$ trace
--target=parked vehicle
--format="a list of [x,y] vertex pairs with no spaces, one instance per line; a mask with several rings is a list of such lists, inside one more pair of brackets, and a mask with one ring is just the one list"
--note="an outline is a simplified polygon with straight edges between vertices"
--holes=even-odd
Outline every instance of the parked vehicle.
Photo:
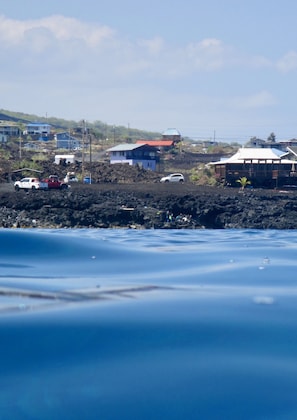
[[47,190],[48,188],[48,183],[41,181],[37,178],[33,178],[27,177],[15,182],[14,185],[15,190],[17,191],[21,189],[28,190]]
[[63,181],[59,180],[58,176],[54,175],[50,175],[49,177],[44,180],[43,181],[48,184],[48,189],[66,189],[70,187],[68,184]]
[[83,181],[85,185],[86,184],[91,184],[92,182],[91,177],[89,176],[85,176]]
[[64,181],[65,183],[78,182],[78,178],[76,176],[74,172],[67,172],[67,175],[65,176]]
[[179,173],[174,173],[167,176],[161,178],[160,182],[164,183],[173,182],[184,182],[184,178],[183,174]]

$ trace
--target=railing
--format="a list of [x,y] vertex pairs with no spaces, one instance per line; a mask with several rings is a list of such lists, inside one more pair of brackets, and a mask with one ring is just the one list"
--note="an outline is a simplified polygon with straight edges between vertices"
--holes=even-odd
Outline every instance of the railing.
[[276,179],[280,177],[297,177],[297,172],[286,170],[274,170],[270,171],[260,170],[235,170],[233,171],[229,170],[225,173],[227,177],[235,177],[239,178],[244,176],[248,178],[269,178]]

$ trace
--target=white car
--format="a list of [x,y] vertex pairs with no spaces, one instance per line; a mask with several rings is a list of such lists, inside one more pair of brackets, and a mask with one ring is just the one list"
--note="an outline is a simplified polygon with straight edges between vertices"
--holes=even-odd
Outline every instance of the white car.
[[64,181],[65,183],[78,182],[78,178],[76,176],[74,172],[68,172],[64,179]]
[[27,177],[29,178],[24,178],[19,181],[17,181],[14,183],[14,187],[16,191],[19,191],[20,189],[29,190],[43,189],[44,190],[48,189],[48,183],[41,181],[37,178],[33,178]]
[[160,182],[164,183],[171,182],[184,182],[184,178],[183,174],[179,173],[174,173],[167,176],[161,178]]

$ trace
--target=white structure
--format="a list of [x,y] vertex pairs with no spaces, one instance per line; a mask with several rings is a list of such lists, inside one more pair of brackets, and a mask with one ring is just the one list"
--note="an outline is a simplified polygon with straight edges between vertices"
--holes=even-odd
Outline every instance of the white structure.
[[181,135],[179,131],[177,129],[173,128],[169,128],[162,133],[162,138],[165,139],[169,139],[175,142],[177,142],[181,141]]
[[[280,185],[297,185],[297,180],[296,163],[295,158],[290,151],[284,152],[278,149],[272,148],[240,148],[234,155],[226,159],[221,159],[220,161],[212,162],[208,164],[214,166],[216,177],[228,185],[236,186],[240,177],[247,177],[254,187],[265,187],[274,188]],[[293,160],[289,159],[290,155],[295,159]]]
[[227,164],[246,163],[259,163],[257,164],[266,163],[290,163],[290,160],[284,158],[290,154],[288,151],[286,152],[273,148],[240,148],[236,153],[227,159],[223,159],[219,161],[209,163],[209,165]]
[[75,155],[71,154],[72,155],[55,155],[55,159],[54,163],[57,164],[64,164],[75,163]]

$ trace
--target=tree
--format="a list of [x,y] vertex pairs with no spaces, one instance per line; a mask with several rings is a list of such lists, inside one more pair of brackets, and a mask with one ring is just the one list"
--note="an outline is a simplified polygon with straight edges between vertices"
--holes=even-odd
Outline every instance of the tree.
[[275,143],[276,141],[276,136],[273,132],[268,136],[267,141],[271,143]]
[[243,176],[245,177],[242,177],[236,181],[236,182],[240,183],[241,187],[241,188],[243,191],[246,186],[251,184],[251,182],[246,178],[248,177]]

